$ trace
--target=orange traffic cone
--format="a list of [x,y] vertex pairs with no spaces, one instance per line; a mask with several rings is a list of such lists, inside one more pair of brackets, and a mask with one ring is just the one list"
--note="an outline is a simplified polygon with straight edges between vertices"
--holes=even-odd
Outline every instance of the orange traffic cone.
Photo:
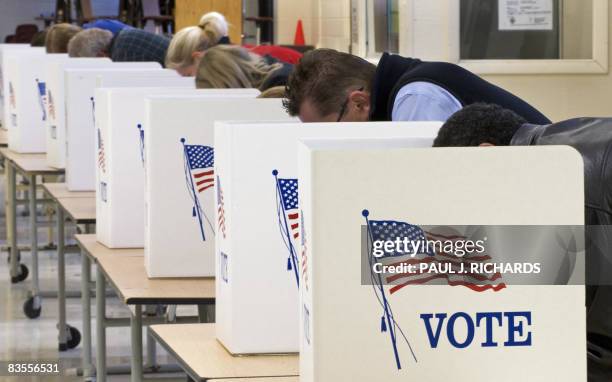
[[305,45],[304,31],[303,30],[302,19],[298,20],[294,39],[294,45],[300,46],[301,45]]

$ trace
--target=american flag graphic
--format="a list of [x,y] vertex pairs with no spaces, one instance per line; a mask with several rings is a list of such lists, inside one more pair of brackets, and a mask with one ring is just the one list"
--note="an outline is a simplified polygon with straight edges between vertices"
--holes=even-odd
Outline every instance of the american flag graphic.
[[307,290],[309,289],[308,272],[308,261],[307,246],[303,216],[303,213],[300,212],[301,241],[302,249],[301,253],[302,257],[301,264],[302,267],[301,270],[303,287]]
[[287,270],[294,272],[297,284],[299,288],[298,262],[297,255],[297,245],[300,234],[300,221],[298,191],[298,179],[282,178],[278,178],[278,171],[274,170],[272,173],[275,178],[276,188],[276,198],[278,222],[279,227],[283,241],[288,250],[289,254],[287,261]]
[[223,238],[227,237],[226,236],[225,210],[224,209],[224,199],[220,179],[217,175],[216,185],[217,193],[217,205],[218,223],[218,227],[222,234]]
[[[404,264],[409,265],[413,264],[418,267],[420,263],[435,264],[447,264],[458,273],[461,269],[461,263],[465,264],[467,269],[471,269],[469,264],[485,262],[492,259],[489,255],[469,254],[462,256],[458,256],[452,253],[440,252],[424,244],[429,241],[454,242],[468,240],[465,236],[458,235],[452,236],[431,233],[423,230],[418,226],[403,222],[393,221],[379,221],[369,220],[369,227],[373,241],[394,241],[398,238],[407,238],[411,241],[419,241],[423,243],[426,250],[413,256],[402,253],[390,253],[379,259],[382,264],[394,266]],[[497,273],[489,275],[477,273],[465,273],[461,274],[453,273],[445,273],[431,274],[426,271],[422,272],[417,271],[412,273],[399,273],[386,277],[386,283],[393,286],[390,290],[391,295],[409,285],[426,284],[443,278],[449,286],[463,286],[477,292],[483,292],[488,290],[497,291],[505,288],[505,284],[497,281],[501,278],[501,274]]]
[[14,89],[13,85],[11,81],[9,81],[9,104],[12,109],[15,109],[16,107],[16,98]]
[[[430,284],[437,280],[443,280],[448,286],[461,286],[466,287],[476,292],[484,292],[490,290],[496,292],[506,288],[504,283],[500,282],[501,274],[497,273],[491,275],[471,273],[436,273],[420,272],[419,264],[449,264],[451,268],[456,271],[461,270],[462,264],[468,265],[466,269],[471,269],[469,264],[485,262],[491,260],[491,256],[484,254],[466,254],[459,256],[453,253],[444,252],[444,246],[428,245],[428,241],[445,243],[468,240],[464,235],[443,235],[426,231],[419,226],[400,221],[388,220],[369,220],[369,211],[365,210],[361,213],[366,219],[369,254],[370,275],[376,297],[384,311],[381,320],[381,332],[389,331],[397,368],[402,369],[397,344],[397,338],[403,338],[408,345],[416,362],[416,357],[405,334],[393,315],[393,310],[385,292],[384,285],[393,285],[388,292],[392,295],[408,285],[417,285]],[[375,257],[372,250],[374,241],[403,241],[405,237],[412,242],[422,242],[417,254],[393,251],[387,252],[381,257]],[[397,273],[384,277],[379,273],[375,273],[373,267],[377,262],[386,265],[416,265],[415,272]]]
[[105,160],[105,150],[103,141],[100,129],[97,129],[98,157],[98,166],[102,172],[103,173],[107,172],[106,171]]
[[214,148],[202,145],[191,145],[185,144],[185,138],[181,138],[181,142],[183,146],[184,158],[184,167],[187,186],[191,198],[194,204],[192,211],[192,216],[197,217],[202,237],[202,240],[206,240],[204,228],[204,222],[207,222],[214,234],[213,226],[201,206],[199,195],[215,186],[214,161]]
[[52,94],[51,89],[47,88],[47,95],[48,109],[49,117],[53,120],[57,119],[56,118],[55,111],[55,107],[53,98]]
[[43,81],[39,81],[39,79],[36,79],[38,98],[42,113],[42,120],[45,121],[46,119],[46,83]]

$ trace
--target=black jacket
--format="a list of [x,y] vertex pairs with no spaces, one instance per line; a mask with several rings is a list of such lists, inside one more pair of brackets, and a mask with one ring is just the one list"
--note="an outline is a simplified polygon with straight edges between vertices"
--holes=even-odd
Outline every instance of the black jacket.
[[576,149],[582,156],[584,164],[585,196],[585,224],[587,228],[586,276],[587,284],[587,322],[589,361],[589,381],[612,381],[612,287],[610,282],[612,269],[612,118],[577,118],[549,125],[538,126],[532,125],[523,125],[512,138],[511,145],[568,145]]
[[525,101],[505,90],[454,64],[442,62],[425,62],[418,59],[401,57],[402,56],[384,53],[378,64],[372,88],[372,108],[369,120],[380,121],[390,121],[395,98],[401,88],[410,83],[419,81],[432,83],[445,89],[457,99],[464,107],[471,104],[480,102],[496,104],[511,110],[520,115],[527,121],[534,124],[547,124],[552,123],[545,116]]
[[271,65],[272,64],[280,63],[282,66],[275,70],[271,71],[260,86],[259,89],[262,92],[276,86],[286,86],[289,77],[293,70],[294,66],[291,64],[285,63],[278,60],[271,56],[267,55],[263,57],[267,64]]

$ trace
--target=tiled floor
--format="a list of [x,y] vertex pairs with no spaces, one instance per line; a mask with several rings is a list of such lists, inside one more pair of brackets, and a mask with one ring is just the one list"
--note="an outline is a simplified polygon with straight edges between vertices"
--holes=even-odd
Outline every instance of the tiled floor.
[[[0,376],[0,381],[83,381],[82,377],[73,376],[76,368],[80,366],[82,346],[63,352],[58,352],[57,331],[57,298],[44,298],[41,316],[36,319],[28,319],[23,312],[23,304],[27,297],[27,293],[30,286],[30,278],[18,284],[11,284],[6,251],[0,254],[0,361],[60,360],[69,375],[56,378],[48,377],[28,378],[4,377]],[[107,332],[107,365],[130,364],[130,334],[128,328],[109,328]],[[57,257],[53,251],[39,252],[40,279],[41,291],[57,291]],[[67,259],[67,290],[80,290],[80,254],[68,254]],[[81,330],[82,323],[81,302],[79,298],[67,299],[67,315],[69,324]],[[115,298],[107,298],[107,314],[111,317],[127,317],[127,309]],[[21,216],[18,221],[20,242],[27,242],[27,218]],[[0,244],[6,243],[4,211],[3,205],[0,209]],[[172,359],[157,345],[158,363],[171,363]],[[92,327],[94,348],[93,352],[95,357],[95,301],[92,297]],[[128,376],[109,376],[108,381],[130,381]],[[188,307],[179,310],[180,314],[196,314],[195,307]],[[181,373],[163,377],[172,377],[171,380],[186,381],[186,376]],[[21,260],[30,268],[30,253],[24,252]],[[41,229],[39,243],[48,243],[46,231]],[[0,177],[0,190],[4,184],[4,177]],[[0,192],[0,200],[4,200],[3,192]],[[160,377],[147,375],[147,378]]]

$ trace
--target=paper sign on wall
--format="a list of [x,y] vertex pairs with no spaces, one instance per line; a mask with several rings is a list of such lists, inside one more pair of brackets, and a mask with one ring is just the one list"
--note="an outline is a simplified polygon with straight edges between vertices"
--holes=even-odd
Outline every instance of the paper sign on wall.
[[498,0],[499,30],[511,31],[526,30],[553,30],[553,0]]

